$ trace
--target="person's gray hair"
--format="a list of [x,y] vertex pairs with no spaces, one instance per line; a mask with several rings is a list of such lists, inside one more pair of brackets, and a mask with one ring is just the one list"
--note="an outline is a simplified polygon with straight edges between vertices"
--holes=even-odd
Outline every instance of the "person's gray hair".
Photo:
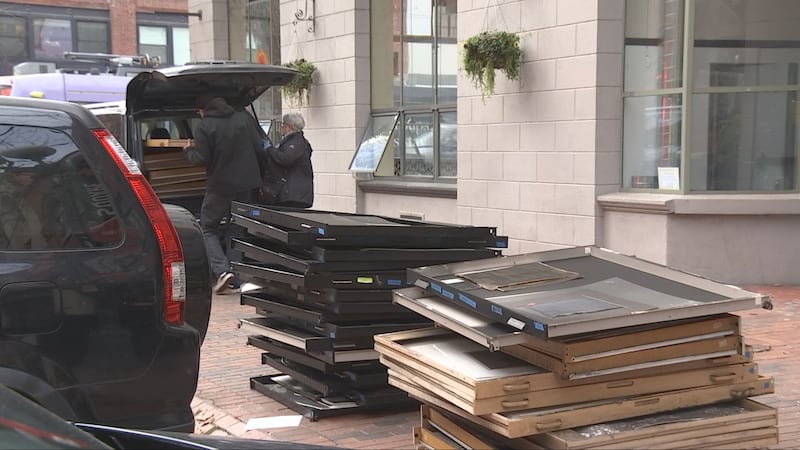
[[295,131],[302,131],[305,127],[305,121],[302,115],[298,112],[290,112],[283,115],[282,121]]

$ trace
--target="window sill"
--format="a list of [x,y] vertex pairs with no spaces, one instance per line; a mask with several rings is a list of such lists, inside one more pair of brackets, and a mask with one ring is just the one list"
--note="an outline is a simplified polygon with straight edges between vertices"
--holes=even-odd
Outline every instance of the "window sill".
[[416,181],[394,180],[373,180],[366,181],[358,181],[358,187],[364,192],[371,193],[394,194],[425,197],[457,198],[457,187],[455,182],[436,182]]
[[685,195],[619,192],[598,196],[597,201],[604,210],[657,214],[697,214],[730,215],[789,215],[800,214],[800,193],[752,194],[745,194]]

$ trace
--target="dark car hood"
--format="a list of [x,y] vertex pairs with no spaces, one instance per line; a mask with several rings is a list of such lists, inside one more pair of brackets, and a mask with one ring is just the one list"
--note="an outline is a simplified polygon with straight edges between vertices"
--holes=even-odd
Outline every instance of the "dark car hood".
[[179,110],[194,109],[197,96],[201,94],[209,94],[225,98],[231,106],[247,106],[271,87],[285,85],[292,81],[297,74],[295,70],[281,66],[243,63],[229,63],[221,64],[210,63],[206,64],[190,64],[139,73],[128,83],[126,96],[127,108],[129,112],[157,109],[175,109]]
[[281,441],[250,439],[226,436],[219,436],[163,431],[135,430],[92,424],[77,423],[76,426],[100,440],[106,442],[114,442],[124,450],[130,450],[142,448],[158,448],[164,450],[188,450],[192,449],[203,450],[327,450],[336,450],[340,447],[319,446]]

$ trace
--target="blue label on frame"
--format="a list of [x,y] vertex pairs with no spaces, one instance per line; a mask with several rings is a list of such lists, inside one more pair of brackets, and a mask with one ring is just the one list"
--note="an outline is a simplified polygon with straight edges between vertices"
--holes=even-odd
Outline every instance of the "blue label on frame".
[[252,210],[251,213],[252,216],[260,216],[260,211],[258,210]]
[[501,315],[503,314],[503,312],[502,308],[496,305],[491,305],[491,311],[496,314]]
[[447,298],[451,300],[453,300],[455,296],[454,295],[452,292],[444,290],[442,290],[442,295]]
[[534,328],[539,331],[545,331],[545,325],[539,322],[534,322]]
[[393,286],[398,286],[402,285],[402,280],[398,279],[388,279],[387,282],[388,285]]
[[325,235],[325,229],[322,227],[318,227],[318,234],[321,235]]
[[473,300],[466,296],[460,293],[459,294],[459,299],[464,303],[465,303],[470,306],[474,309],[477,308],[477,303]]
[[441,294],[442,292],[442,288],[440,285],[433,283],[431,283],[430,286],[434,291]]

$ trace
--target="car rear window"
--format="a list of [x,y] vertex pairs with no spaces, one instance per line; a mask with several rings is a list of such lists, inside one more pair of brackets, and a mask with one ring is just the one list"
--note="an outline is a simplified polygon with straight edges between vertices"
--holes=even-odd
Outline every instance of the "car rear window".
[[0,249],[17,250],[82,249],[115,246],[122,240],[122,228],[107,190],[98,180],[74,141],[64,130],[34,126],[0,124]]

